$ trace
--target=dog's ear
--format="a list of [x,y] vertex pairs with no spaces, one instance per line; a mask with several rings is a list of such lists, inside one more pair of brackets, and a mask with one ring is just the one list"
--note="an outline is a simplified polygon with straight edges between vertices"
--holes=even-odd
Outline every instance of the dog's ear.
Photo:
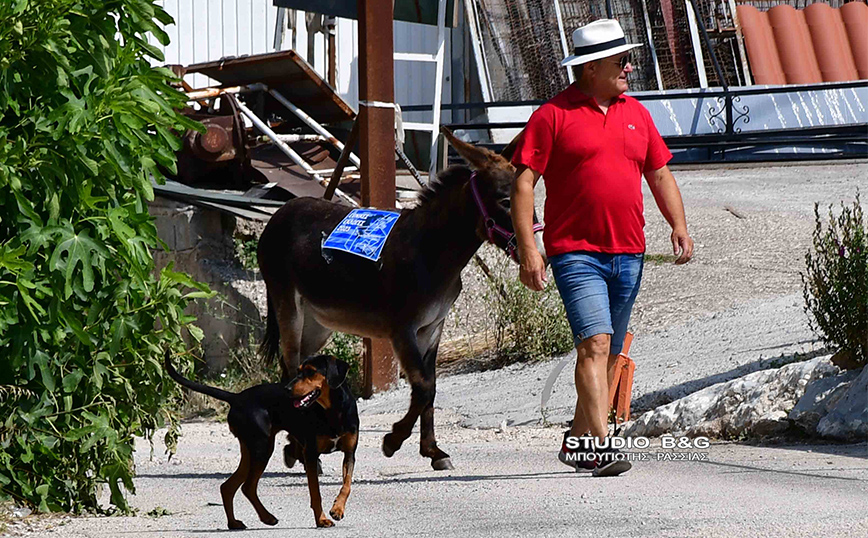
[[347,375],[349,371],[349,364],[342,360],[330,356],[328,362],[326,379],[330,388],[334,389],[340,387],[346,380]]

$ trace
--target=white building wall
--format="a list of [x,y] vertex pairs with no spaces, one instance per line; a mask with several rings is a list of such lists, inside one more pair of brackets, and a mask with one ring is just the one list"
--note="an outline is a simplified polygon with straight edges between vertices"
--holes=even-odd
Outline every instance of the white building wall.
[[[338,19],[337,30],[337,62],[336,88],[343,98],[355,108],[358,109],[358,24],[356,20]],[[435,71],[435,64],[427,62],[417,62],[397,61],[394,68],[395,88],[395,100],[401,105],[411,105],[432,104],[434,99]],[[394,51],[401,52],[432,53],[437,51],[438,28],[432,26],[398,21],[394,23],[393,37]],[[451,49],[451,32],[447,28],[441,103],[452,103],[451,87],[452,65],[450,53]],[[428,122],[432,120],[432,112],[414,112],[403,115],[405,121]]]
[[[274,51],[277,9],[270,0],[163,0],[164,9],[175,19],[175,24],[164,27],[172,42],[167,46],[162,46],[152,38],[151,42],[162,49],[165,55],[165,63],[186,65],[217,60],[224,57],[266,53]],[[336,91],[354,108],[358,109],[358,26],[355,20],[337,19]],[[435,65],[431,63],[395,62],[395,100],[402,105],[433,104]],[[323,33],[317,31],[309,43],[306,13],[290,11],[288,25],[295,29],[285,31],[281,50],[293,48],[325,79],[327,70],[326,41]],[[437,27],[401,22],[396,22],[394,29],[394,46],[396,51],[435,53],[437,42]],[[452,67],[450,48],[451,33],[447,28],[442,103],[450,103]],[[194,88],[206,87],[215,83],[203,75],[188,75],[185,80]],[[403,115],[407,121],[431,121],[431,112],[417,112]]]

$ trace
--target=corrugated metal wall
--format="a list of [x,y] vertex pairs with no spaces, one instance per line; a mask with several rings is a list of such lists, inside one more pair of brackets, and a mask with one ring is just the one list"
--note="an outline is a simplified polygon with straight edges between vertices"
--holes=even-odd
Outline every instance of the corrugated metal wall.
[[[175,24],[165,28],[172,42],[163,49],[166,63],[184,65],[216,60],[226,56],[273,52],[277,11],[270,0],[163,0],[164,9],[175,19]],[[347,102],[357,109],[358,99],[357,21],[338,19],[337,30],[337,62],[336,89]],[[396,101],[403,105],[431,104],[433,100],[434,82],[434,65],[420,62],[395,62],[395,87]],[[295,12],[295,36],[291,30],[285,33],[282,49],[294,48],[303,57],[325,78],[326,62],[325,39],[323,33],[315,33],[309,41],[303,12]],[[437,32],[435,27],[396,21],[394,31],[395,50],[403,52],[432,52],[436,50]],[[451,103],[451,33],[455,31],[447,29],[447,41],[442,102]],[[195,88],[208,86],[213,82],[201,75],[189,75],[186,81]],[[431,121],[431,113],[404,114],[407,121]]]
[[[277,9],[272,6],[270,0],[162,0],[163,7],[175,20],[175,24],[164,28],[171,40],[171,44],[163,48],[166,63],[186,65],[219,59],[226,56],[237,56],[261,53],[273,50],[274,35]],[[186,79],[194,88],[210,85],[209,79],[201,75],[192,75]]]

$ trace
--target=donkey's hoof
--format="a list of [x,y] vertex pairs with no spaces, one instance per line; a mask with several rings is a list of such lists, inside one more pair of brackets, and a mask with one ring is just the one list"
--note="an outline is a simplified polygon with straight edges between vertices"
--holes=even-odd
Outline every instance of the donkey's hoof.
[[454,468],[449,457],[445,457],[437,460],[432,461],[432,468],[439,471],[444,470],[453,470]]
[[393,456],[396,451],[389,446],[388,441],[388,435],[383,438],[382,447],[382,451],[385,456],[389,458]]

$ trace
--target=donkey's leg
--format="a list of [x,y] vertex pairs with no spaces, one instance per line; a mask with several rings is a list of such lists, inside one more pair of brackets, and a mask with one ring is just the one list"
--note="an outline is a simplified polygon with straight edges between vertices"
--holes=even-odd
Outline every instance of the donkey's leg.
[[[281,382],[288,383],[296,374],[300,364],[301,344],[303,338],[304,316],[301,296],[290,286],[286,286],[273,295],[273,305],[276,311],[279,329],[283,371]],[[293,468],[297,460],[295,442],[290,436],[288,444],[284,446],[284,462],[287,468]]]
[[301,342],[303,334],[304,320],[300,294],[291,288],[274,295],[273,302],[277,316],[280,333],[280,342],[283,359],[283,376],[282,381],[287,381],[295,376],[300,363]]
[[308,310],[303,308],[303,325],[302,338],[300,346],[300,358],[303,360],[319,351],[325,344],[334,331],[321,325],[314,317],[313,313]]
[[411,386],[411,399],[410,406],[405,416],[393,425],[392,432],[386,435],[383,440],[382,448],[384,455],[390,458],[410,435],[413,427],[424,408],[433,397],[434,386],[432,377],[424,375],[425,369],[423,363],[423,355],[419,348],[415,333],[409,333],[393,338],[392,343],[407,379]]
[[430,398],[425,405],[420,415],[420,455],[431,458],[432,467],[436,470],[449,470],[454,468],[448,455],[437,447],[434,430],[434,401],[436,394],[436,358],[444,321],[440,321],[439,323],[428,328],[421,330],[418,339],[420,343],[427,342],[428,348],[423,357],[423,375],[430,384]]

